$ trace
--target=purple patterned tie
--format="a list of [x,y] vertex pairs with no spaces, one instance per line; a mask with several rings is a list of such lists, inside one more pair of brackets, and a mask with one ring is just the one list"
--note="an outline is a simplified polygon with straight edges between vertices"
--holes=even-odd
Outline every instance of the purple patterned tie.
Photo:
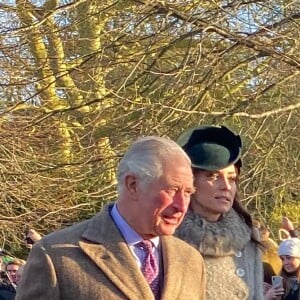
[[145,257],[142,263],[141,271],[149,284],[152,291],[156,299],[158,299],[160,293],[159,276],[159,269],[157,261],[155,256],[152,252],[153,246],[152,242],[148,240],[144,240],[138,244],[143,249],[145,253]]

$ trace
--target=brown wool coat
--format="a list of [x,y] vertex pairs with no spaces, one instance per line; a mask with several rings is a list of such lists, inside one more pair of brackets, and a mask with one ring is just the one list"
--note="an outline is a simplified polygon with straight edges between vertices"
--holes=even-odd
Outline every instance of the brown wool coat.
[[[154,300],[153,294],[139,269],[133,256],[111,218],[108,211],[108,205],[101,212],[91,219],[49,235],[45,237],[33,247],[27,261],[17,293],[16,300],[89,300],[98,299],[115,300],[119,299],[142,300]],[[172,236],[163,236],[161,240],[162,257],[164,269],[164,283],[161,299],[166,300],[187,299],[192,300],[205,299],[205,285],[204,264],[199,252],[183,242]]]

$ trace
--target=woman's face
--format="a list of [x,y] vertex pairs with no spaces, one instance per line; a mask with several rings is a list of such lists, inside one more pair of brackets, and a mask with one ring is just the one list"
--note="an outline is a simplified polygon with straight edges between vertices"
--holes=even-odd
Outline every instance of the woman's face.
[[195,172],[194,177],[196,192],[192,197],[191,204],[191,208],[194,213],[197,213],[203,217],[208,221],[213,222],[217,221],[223,213],[227,213],[231,209],[237,189],[236,183],[237,177],[237,173],[236,169],[234,165],[231,165],[223,169],[216,171],[208,171],[197,169]]
[[290,256],[286,255],[285,255],[280,256],[280,257],[282,261],[282,266],[284,270],[288,273],[292,273],[296,271],[300,268],[300,258]]

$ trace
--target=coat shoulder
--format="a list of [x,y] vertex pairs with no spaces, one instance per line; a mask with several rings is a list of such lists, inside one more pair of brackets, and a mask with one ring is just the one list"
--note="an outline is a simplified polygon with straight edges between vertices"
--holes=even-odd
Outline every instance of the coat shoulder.
[[87,229],[90,221],[90,219],[70,226],[60,230],[50,233],[42,238],[40,242],[44,245],[42,246],[61,244],[72,244],[76,243],[77,244],[84,231]]
[[97,231],[105,231],[107,226],[111,226],[111,220],[110,216],[108,212],[108,206],[103,209],[97,214],[89,219],[79,222],[73,225],[69,226],[65,228],[51,233],[42,238],[41,242],[44,246],[48,245],[63,244],[78,244],[79,240],[85,237],[83,233],[90,232],[89,236],[93,236]]

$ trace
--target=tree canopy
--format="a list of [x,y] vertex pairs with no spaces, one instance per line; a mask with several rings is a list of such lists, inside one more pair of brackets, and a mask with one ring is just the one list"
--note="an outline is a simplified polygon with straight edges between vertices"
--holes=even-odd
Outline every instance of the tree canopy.
[[299,181],[300,78],[300,3],[287,0],[257,1],[233,0],[229,1],[171,0],[161,1],[133,0],[113,1],[3,0],[0,5],[0,135],[2,139],[0,150],[1,194],[0,227],[2,246],[17,254],[23,251],[22,240],[25,226],[32,226],[44,233],[66,226],[96,213],[103,204],[116,198],[115,166],[130,143],[139,136],[152,135],[167,135],[175,140],[184,129],[200,124],[222,124],[241,134],[243,142],[243,169],[241,177],[241,194],[244,204],[255,216],[268,222],[275,228],[282,214],[288,214],[295,222],[299,222]]

